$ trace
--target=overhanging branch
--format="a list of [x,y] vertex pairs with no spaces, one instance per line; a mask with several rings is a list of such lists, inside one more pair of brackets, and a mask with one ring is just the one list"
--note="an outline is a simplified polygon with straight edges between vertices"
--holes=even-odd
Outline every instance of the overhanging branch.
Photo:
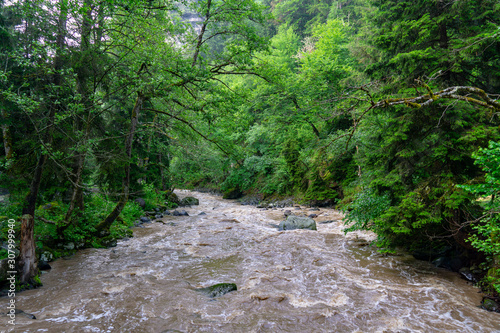
[[199,131],[188,121],[184,119],[162,110],[153,109],[151,108],[147,108],[149,109],[144,109],[157,113],[164,114],[185,124],[189,127],[196,133],[202,137],[204,139],[216,145],[220,150],[226,154],[226,155],[231,156],[231,154],[227,151],[220,145],[216,141],[209,138]]

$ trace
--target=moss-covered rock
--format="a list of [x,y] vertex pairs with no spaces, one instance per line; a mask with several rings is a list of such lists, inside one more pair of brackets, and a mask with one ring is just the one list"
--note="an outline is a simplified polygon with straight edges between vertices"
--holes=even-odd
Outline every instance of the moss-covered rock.
[[495,301],[489,298],[485,297],[482,301],[482,308],[493,312],[500,312],[500,308],[499,304]]
[[53,251],[48,248],[44,248],[44,250],[40,255],[39,260],[47,262],[49,262],[53,261],[55,257],[54,256]]
[[106,248],[115,247],[117,246],[117,239],[114,237],[110,235],[97,239],[96,240],[93,245],[95,246],[93,247],[102,247]]
[[169,207],[176,207],[180,205],[180,200],[176,194],[172,192],[171,192],[166,195],[167,205]]
[[189,216],[189,214],[184,210],[179,210],[181,211],[174,210],[172,213],[173,216]]
[[316,223],[313,219],[308,217],[295,216],[289,215],[286,220],[281,222],[279,226],[279,230],[289,230],[300,229],[317,230]]
[[219,297],[223,295],[232,291],[237,291],[237,287],[236,284],[232,283],[221,283],[219,284],[213,285],[208,287],[195,289],[197,291],[202,293],[207,296],[212,298]]
[[186,206],[199,205],[199,201],[198,199],[191,196],[190,196],[183,198],[180,202],[180,206]]

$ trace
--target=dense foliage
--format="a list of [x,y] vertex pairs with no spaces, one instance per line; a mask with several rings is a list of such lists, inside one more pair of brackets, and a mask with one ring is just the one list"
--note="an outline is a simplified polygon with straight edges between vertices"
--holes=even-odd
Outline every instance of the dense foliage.
[[338,1],[312,0],[228,0],[172,1],[164,0],[74,1],[60,0],[49,6],[46,1],[0,3],[0,56],[2,61],[0,107],[4,149],[0,161],[0,183],[10,194],[10,201],[2,205],[2,216],[34,215],[38,252],[51,246],[60,252],[68,242],[91,246],[105,245],[110,238],[123,236],[143,211],[133,200],[144,197],[147,209],[169,205],[169,195],[174,187],[207,188],[240,195],[249,194],[265,199],[288,195],[311,205],[336,205],[347,212],[348,230],[365,229],[376,231],[378,247],[389,253],[400,247],[431,259],[441,256],[460,257],[464,265],[472,266],[484,261],[485,287],[500,293],[498,234],[498,161],[500,68],[500,3],[490,0],[443,1],[439,0],[399,1],[359,0]]

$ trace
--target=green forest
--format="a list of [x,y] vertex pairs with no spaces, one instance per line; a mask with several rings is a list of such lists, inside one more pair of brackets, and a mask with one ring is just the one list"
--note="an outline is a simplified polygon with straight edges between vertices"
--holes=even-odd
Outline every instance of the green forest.
[[378,234],[376,245],[383,254],[408,251],[420,259],[432,261],[439,257],[457,259],[481,278],[478,285],[493,297],[500,295],[500,101],[500,2],[492,0],[385,0],[183,0],[59,0],[0,1],[0,122],[3,143],[0,149],[0,185],[4,195],[0,206],[2,247],[0,258],[8,258],[9,220],[14,218],[21,288],[40,284],[35,257],[48,252],[56,258],[86,247],[106,247],[129,235],[135,220],[156,207],[172,208],[178,205],[173,189],[193,189],[218,192],[231,199],[244,198],[255,203],[286,198],[313,206],[333,206],[345,213],[346,231],[370,230]]

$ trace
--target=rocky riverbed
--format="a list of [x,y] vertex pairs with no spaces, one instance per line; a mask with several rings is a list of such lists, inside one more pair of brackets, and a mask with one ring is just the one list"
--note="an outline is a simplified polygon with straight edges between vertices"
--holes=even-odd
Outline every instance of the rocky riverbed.
[[[43,288],[21,292],[16,298],[18,308],[35,317],[18,315],[15,327],[8,327],[6,316],[0,316],[0,332],[272,332],[500,332],[500,315],[479,308],[482,296],[478,289],[454,273],[415,259],[410,255],[383,256],[368,244],[375,236],[367,232],[343,233],[342,214],[324,207],[311,212],[309,207],[294,205],[287,207],[255,207],[209,194],[177,191],[179,197],[193,196],[199,199],[199,205],[183,208],[188,214],[178,216],[168,215],[134,229],[134,238],[119,241],[116,247],[105,249],[86,249],[69,258],[51,262],[52,269],[42,275]],[[279,230],[278,226],[288,215],[312,215],[318,230]],[[2,297],[0,306],[6,310],[8,298]]]

